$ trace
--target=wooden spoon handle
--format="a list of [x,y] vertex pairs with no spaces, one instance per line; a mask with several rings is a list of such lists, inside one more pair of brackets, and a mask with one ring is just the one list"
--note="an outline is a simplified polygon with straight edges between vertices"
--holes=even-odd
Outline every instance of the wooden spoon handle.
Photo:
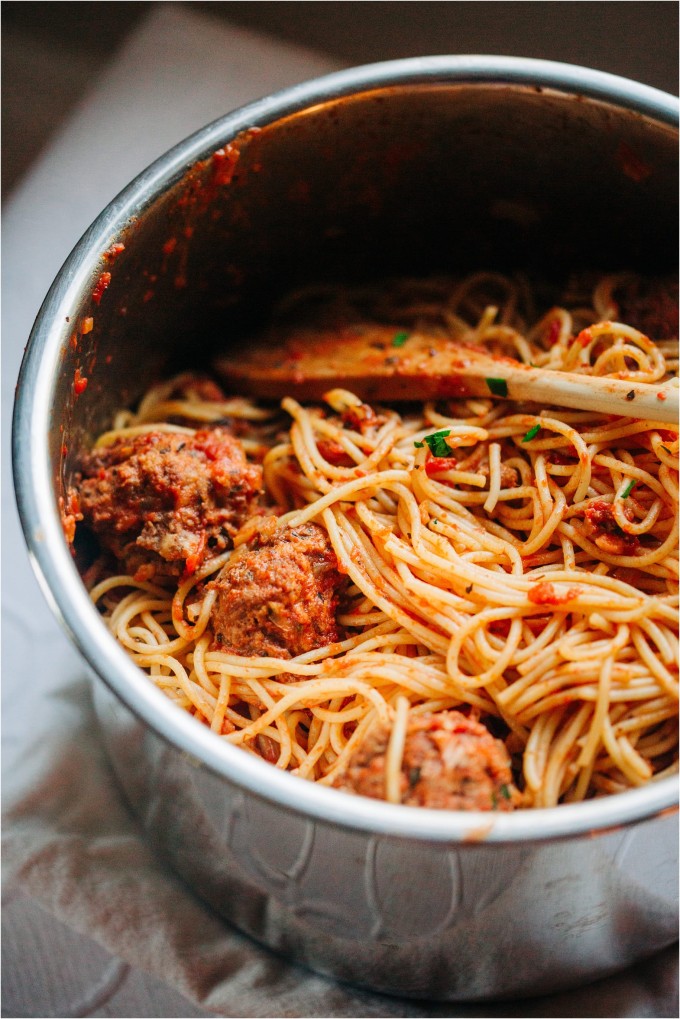
[[527,367],[513,367],[502,362],[490,365],[497,379],[506,382],[508,399],[600,412],[667,423],[678,423],[680,409],[677,380],[663,383],[649,383]]
[[331,388],[344,387],[368,402],[442,399],[470,396],[494,397],[593,411],[667,423],[678,421],[678,397],[677,380],[663,384],[643,383],[530,367],[508,357],[495,357],[479,347],[417,332],[406,334],[381,325],[298,330],[283,334],[272,333],[219,358],[214,366],[234,391],[266,398],[281,398],[287,395],[300,399],[321,399]]

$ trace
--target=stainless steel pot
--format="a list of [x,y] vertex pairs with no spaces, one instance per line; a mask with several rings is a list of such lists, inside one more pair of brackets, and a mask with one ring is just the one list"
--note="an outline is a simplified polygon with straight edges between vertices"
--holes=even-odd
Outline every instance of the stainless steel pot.
[[384,992],[448,999],[524,996],[563,989],[618,970],[672,942],[677,936],[677,785],[670,779],[614,797],[546,810],[495,815],[418,810],[345,795],[284,774],[224,742],[174,707],[132,664],[91,606],[60,524],[60,506],[79,450],[154,379],[179,367],[207,365],[213,352],[239,339],[283,291],[301,282],[507,265],[554,271],[587,267],[673,270],[677,252],[677,104],[674,98],[639,84],[581,68],[528,59],[433,56],[344,71],[264,99],[204,128],[152,165],[104,210],[69,257],[44,302],[32,333],[19,382],[13,434],[15,485],[27,543],[45,594],[92,669],[102,733],[126,794],[156,846],[193,887],[230,921],[274,949],[325,973]]

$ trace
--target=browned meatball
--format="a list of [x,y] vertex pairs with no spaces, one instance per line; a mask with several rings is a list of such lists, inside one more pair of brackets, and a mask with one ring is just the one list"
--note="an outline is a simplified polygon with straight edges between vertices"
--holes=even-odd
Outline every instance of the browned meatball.
[[102,547],[110,552],[132,573],[148,579],[156,573],[176,575],[195,570],[205,557],[230,547],[232,537],[243,522],[257,510],[262,491],[262,469],[247,462],[241,443],[223,428],[197,431],[193,436],[182,433],[154,431],[128,438],[121,438],[86,455],[81,462],[81,478],[78,488],[80,507],[84,520],[98,537]]
[[338,572],[336,556],[324,528],[312,522],[298,527],[277,529],[274,519],[269,518],[255,539],[235,552],[214,583],[218,595],[212,613],[212,625],[216,643],[220,649],[245,656],[266,656],[288,658],[340,640],[336,616],[340,590],[346,579]]
[[[519,804],[521,797],[513,783],[509,755],[502,741],[493,737],[485,726],[457,711],[447,711],[411,717],[408,725],[401,768],[401,802],[407,805],[454,810],[511,810]],[[344,773],[335,784],[338,788],[377,799],[385,799],[385,759],[390,737],[389,726],[375,725],[351,759]]]

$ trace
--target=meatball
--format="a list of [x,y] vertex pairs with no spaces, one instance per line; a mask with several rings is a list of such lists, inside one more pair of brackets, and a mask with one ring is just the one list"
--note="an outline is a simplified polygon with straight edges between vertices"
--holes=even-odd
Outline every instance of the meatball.
[[[401,767],[401,802],[406,805],[453,810],[511,810],[520,804],[521,797],[513,782],[508,751],[502,741],[494,737],[484,725],[458,711],[454,710],[413,716],[408,723]],[[390,735],[389,727],[377,724],[369,732],[365,741],[355,752],[344,772],[336,782],[336,787],[358,794],[378,799],[385,799],[385,761]]]
[[217,647],[238,655],[288,658],[337,641],[340,637],[336,617],[340,591],[346,580],[339,572],[336,556],[324,528],[312,522],[298,527],[278,529],[274,518],[268,518],[257,536],[234,553],[212,586],[218,591],[211,619]]
[[262,492],[262,468],[248,463],[241,443],[222,427],[188,434],[176,432],[152,431],[131,437],[121,437],[109,445],[96,448],[82,459],[78,488],[80,508],[84,521],[97,536],[102,547],[113,554],[129,572],[146,579],[156,574],[177,575],[195,570],[205,557],[229,548],[234,534],[245,520],[258,510]]

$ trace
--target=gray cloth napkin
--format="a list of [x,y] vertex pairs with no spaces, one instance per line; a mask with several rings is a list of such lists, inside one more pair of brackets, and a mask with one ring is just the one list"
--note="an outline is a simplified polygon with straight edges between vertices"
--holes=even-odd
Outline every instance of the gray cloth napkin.
[[3,1015],[279,1016],[669,1016],[677,1014],[677,962],[672,949],[625,973],[572,993],[530,1002],[475,1006],[390,999],[337,984],[282,961],[227,926],[153,855],[121,796],[99,740],[86,669],[56,623],[30,570],[13,502],[8,449],[13,391],[22,351],[43,296],[69,250],[102,207],[139,171],[175,142],[217,116],[279,88],[333,69],[332,62],[321,56],[253,34],[175,4],[158,4],[110,65],[7,203],[4,215],[3,304],[3,716]]

